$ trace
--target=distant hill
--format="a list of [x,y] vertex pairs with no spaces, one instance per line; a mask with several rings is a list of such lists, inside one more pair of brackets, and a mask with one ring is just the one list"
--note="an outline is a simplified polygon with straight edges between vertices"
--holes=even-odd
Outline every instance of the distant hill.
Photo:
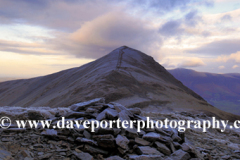
[[5,77],[7,78],[3,77],[0,77],[0,82],[8,81],[11,80],[15,80],[19,78],[9,78]]
[[182,111],[203,112],[209,115],[214,115],[220,118],[229,120],[240,119],[238,116],[219,110],[208,103],[200,96],[185,86],[171,75],[165,68],[155,61],[152,57],[134,49],[124,46],[123,46],[100,58],[94,61],[79,67],[66,70],[56,73],[50,75],[23,80],[14,80],[0,83],[0,106],[20,106],[24,107],[35,106],[65,107],[80,102],[96,98],[103,97],[109,102],[113,101],[129,107],[139,107],[148,112],[171,112],[174,110]]
[[188,69],[179,68],[177,69],[169,70],[169,71],[173,76],[179,80],[185,85],[194,91],[201,96],[211,104],[216,107],[222,110],[232,113],[240,115],[240,73],[219,74],[200,72]]

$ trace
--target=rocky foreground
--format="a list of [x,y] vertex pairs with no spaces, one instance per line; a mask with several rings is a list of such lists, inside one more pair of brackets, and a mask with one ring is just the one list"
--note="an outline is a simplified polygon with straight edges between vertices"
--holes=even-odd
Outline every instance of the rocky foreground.
[[[110,160],[120,160],[124,159],[135,160],[183,160],[214,159],[238,159],[239,150],[237,142],[239,138],[239,133],[231,134],[232,140],[236,143],[222,142],[222,146],[218,146],[219,142],[214,141],[214,137],[212,137],[211,132],[204,135],[199,131],[187,130],[186,137],[181,133],[174,129],[168,128],[156,129],[143,129],[137,133],[136,126],[132,129],[118,129],[115,125],[112,129],[108,128],[97,128],[95,132],[91,132],[91,128],[86,129],[82,126],[74,129],[41,129],[41,127],[38,129],[19,129],[13,124],[10,128],[5,130],[1,129],[0,155],[0,159],[17,159],[21,160],[44,159],[73,160],[77,159],[84,160],[101,160],[105,159]],[[52,119],[52,124],[56,124],[58,120],[65,116],[66,120],[108,120],[115,120],[119,118],[121,120],[142,120],[146,121],[146,117],[142,116],[141,110],[137,108],[132,109],[128,109],[121,105],[116,103],[105,104],[103,99],[99,98],[86,102],[76,104],[69,107],[71,110],[63,115],[56,113]],[[41,119],[41,113],[30,113],[28,119]],[[181,114],[180,117],[184,119],[192,118],[192,114]],[[169,118],[178,119],[177,115],[165,115]],[[216,132],[216,136],[221,139],[221,134]],[[163,118],[163,114],[159,117]]]

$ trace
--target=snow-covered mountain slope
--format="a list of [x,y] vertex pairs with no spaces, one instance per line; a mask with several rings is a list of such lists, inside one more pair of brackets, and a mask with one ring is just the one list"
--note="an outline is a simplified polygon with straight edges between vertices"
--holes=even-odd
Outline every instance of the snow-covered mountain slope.
[[146,111],[159,111],[163,112],[167,111],[178,110],[182,111],[191,110],[196,112],[203,111],[210,114],[216,115],[222,118],[235,118],[232,114],[225,113],[208,104],[204,99],[188,88],[175,78],[163,67],[151,57],[139,51],[123,46],[115,50],[103,57],[80,67],[62,71],[57,73],[41,77],[23,80],[19,80],[4,82],[0,83],[0,106],[24,106],[22,107],[35,106],[64,107],[76,103],[100,97],[105,97],[107,102],[114,101],[122,104],[128,107],[139,107]]

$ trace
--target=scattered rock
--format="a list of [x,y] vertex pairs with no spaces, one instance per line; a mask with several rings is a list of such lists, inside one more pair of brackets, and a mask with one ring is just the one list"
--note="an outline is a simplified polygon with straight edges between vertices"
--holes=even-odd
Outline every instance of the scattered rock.
[[99,148],[88,145],[85,145],[84,150],[85,151],[92,154],[98,154],[107,155],[108,153],[108,151],[103,150]]
[[119,103],[111,102],[111,103],[114,107],[117,112],[120,112],[124,110],[127,110],[127,108],[120,104]]
[[44,118],[42,114],[38,112],[33,110],[29,110],[27,113],[28,119],[33,120],[44,120]]
[[118,156],[111,156],[111,157],[104,159],[107,160],[124,160],[124,159]]
[[98,110],[93,108],[89,108],[91,107],[87,108],[86,112],[89,113],[94,113],[98,112]]
[[129,160],[163,160],[162,156],[160,155],[129,155]]
[[106,109],[105,112],[106,110],[106,115],[107,119],[112,120],[114,120],[118,118],[118,112],[116,110],[112,109]]
[[86,130],[85,129],[83,133],[84,137],[85,137],[89,139],[91,139],[91,134]]
[[[35,130],[26,129],[22,130],[19,130],[16,125],[11,125],[11,128],[1,131],[0,137],[2,141],[1,143],[7,145],[7,149],[12,153],[2,150],[0,152],[0,159],[5,159],[1,157],[13,157],[17,159],[31,160],[36,159],[59,159],[67,160],[78,159],[91,160],[95,159],[102,160],[121,160],[125,159],[136,160],[153,160],[170,159],[168,160],[186,159],[198,157],[200,153],[196,154],[192,146],[188,143],[183,143],[186,139],[184,135],[179,134],[176,129],[166,128],[156,129],[158,128],[142,128],[140,132],[137,133],[136,124],[131,125],[130,120],[135,121],[139,120],[146,121],[146,117],[141,116],[141,110],[136,108],[127,109],[126,107],[116,103],[105,104],[103,98],[100,98],[85,102],[80,103],[70,106],[71,111],[67,111],[60,114],[65,116],[65,122],[60,123],[61,126],[71,121],[82,122],[87,120],[90,122],[99,121],[104,121],[104,126],[99,128],[95,128],[95,132],[91,132],[92,126],[89,128],[84,128],[83,124],[72,124],[74,129],[58,129],[53,127],[50,129],[43,129],[39,128]],[[122,121],[126,121],[129,123],[126,128],[117,128],[117,125],[112,123],[113,128],[109,128],[110,120],[117,120],[118,118]],[[59,113],[50,119],[55,127],[60,119],[62,120]],[[234,144],[228,143],[229,147],[236,149],[238,149],[238,146]],[[230,158],[238,158],[238,150]],[[210,155],[210,151],[207,152],[208,158]],[[10,145],[13,141],[15,145]],[[97,126],[97,122],[93,125]],[[202,151],[201,154],[206,153]]]
[[49,136],[57,136],[57,131],[53,129],[47,129],[41,133],[42,135]]
[[68,113],[63,117],[68,118],[76,118],[89,116],[91,114],[84,112],[70,112]]
[[103,111],[99,114],[98,115],[96,118],[99,122],[100,121],[106,118],[106,110]]
[[78,111],[85,110],[85,108],[92,105],[96,103],[104,103],[105,101],[105,99],[103,98],[98,98],[85,102],[74,104],[71,106],[70,105],[70,109],[74,111]]
[[74,155],[80,160],[94,160],[94,159],[89,153],[81,152],[82,153],[73,152]]
[[123,111],[119,112],[119,119],[122,121],[127,120],[129,123],[130,119],[130,118],[128,114],[126,113],[128,113],[127,110],[121,110]]
[[164,144],[159,142],[155,142],[157,149],[158,150],[162,153],[169,156],[171,153],[170,149]]
[[128,150],[129,149],[128,145],[129,141],[125,136],[118,135],[116,139],[116,144],[123,149]]
[[189,160],[191,158],[189,154],[186,152],[180,149],[181,150],[178,150],[173,153],[172,153],[170,157],[174,160]]
[[100,135],[102,136],[97,136],[98,138],[97,137],[97,142],[100,147],[107,148],[115,148],[115,140],[113,136],[112,135],[108,135],[104,136],[106,135]]
[[139,147],[140,146],[134,145],[133,148],[134,152],[139,155],[142,155],[143,153]]
[[140,115],[141,113],[141,109],[137,108],[131,108],[127,110],[136,115]]
[[181,149],[184,151],[189,152],[191,151],[191,147],[188,145],[190,144],[184,143],[181,145]]
[[52,153],[47,153],[45,154],[40,156],[37,158],[41,160],[45,159],[49,159],[52,155]]
[[150,142],[145,140],[141,138],[136,137],[135,139],[135,143],[141,146],[149,146],[150,144]]
[[140,146],[139,148],[142,152],[142,154],[147,155],[162,155],[162,156],[164,155],[157,150],[157,149],[147,146]]
[[161,136],[159,136],[161,135],[153,132],[150,132],[148,133],[144,135],[143,134],[143,139],[148,140],[146,141],[154,142],[159,140]]
[[97,142],[93,140],[85,138],[78,137],[76,140],[78,142],[89,144],[94,146],[98,146]]
[[13,160],[12,154],[9,152],[0,148],[0,159],[5,160]]

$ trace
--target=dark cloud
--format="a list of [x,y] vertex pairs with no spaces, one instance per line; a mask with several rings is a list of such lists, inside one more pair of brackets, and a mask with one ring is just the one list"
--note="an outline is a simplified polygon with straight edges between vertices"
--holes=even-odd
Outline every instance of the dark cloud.
[[231,21],[232,19],[231,15],[227,14],[221,17],[221,21]]
[[169,21],[164,24],[159,30],[159,32],[161,35],[168,36],[172,36],[179,35],[183,34],[184,30],[184,29],[181,28],[182,21],[178,20],[172,20],[174,21]]
[[235,52],[240,51],[240,39],[236,39],[234,40],[228,40],[216,41],[202,46],[198,48],[191,50],[186,51],[189,53],[203,54],[210,55],[228,55]]

